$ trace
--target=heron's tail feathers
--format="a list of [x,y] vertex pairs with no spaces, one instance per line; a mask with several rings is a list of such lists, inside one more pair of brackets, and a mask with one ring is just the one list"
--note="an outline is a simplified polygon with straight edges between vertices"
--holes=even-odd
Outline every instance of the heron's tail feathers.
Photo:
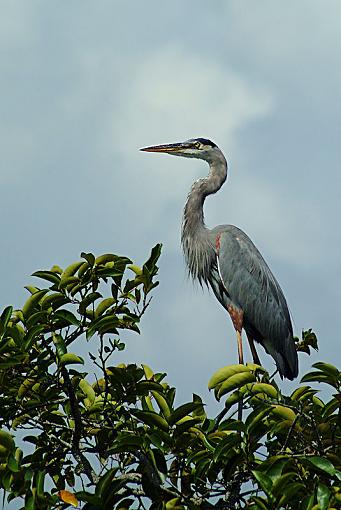
[[295,343],[292,334],[289,334],[278,350],[269,342],[264,342],[264,346],[267,351],[274,359],[276,363],[281,378],[286,378],[290,380],[295,379],[298,375],[298,358]]

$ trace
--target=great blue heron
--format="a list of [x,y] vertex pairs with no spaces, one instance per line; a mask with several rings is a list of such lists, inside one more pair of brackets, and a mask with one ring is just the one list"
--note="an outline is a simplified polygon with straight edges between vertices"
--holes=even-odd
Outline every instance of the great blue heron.
[[194,182],[185,204],[182,227],[182,244],[186,262],[191,276],[203,284],[210,285],[217,299],[230,314],[237,337],[239,363],[243,364],[242,329],[246,331],[254,362],[260,364],[254,343],[258,341],[275,360],[280,376],[293,380],[298,374],[298,359],[294,341],[291,321],[285,297],[279,285],[259,251],[243,231],[232,225],[220,225],[211,230],[206,227],[204,221],[203,207],[206,197],[217,192],[223,185],[227,177],[227,163],[223,153],[214,142],[203,138],[196,138],[184,142],[147,147],[140,150],[147,152],[155,152],[205,160],[210,166],[209,175]]

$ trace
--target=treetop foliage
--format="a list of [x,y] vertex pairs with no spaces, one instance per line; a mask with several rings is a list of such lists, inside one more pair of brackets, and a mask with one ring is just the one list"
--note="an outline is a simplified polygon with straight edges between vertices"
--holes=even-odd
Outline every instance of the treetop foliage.
[[[202,398],[194,393],[191,402],[177,404],[176,389],[169,384],[164,373],[155,373],[147,364],[115,364],[115,354],[126,347],[119,336],[122,329],[139,333],[140,322],[150,303],[151,293],[155,287],[161,246],[156,244],[143,267],[135,266],[129,258],[110,254],[95,256],[90,253],[81,253],[82,259],[62,270],[59,266],[33,273],[40,286],[27,286],[29,297],[21,309],[4,308],[0,318],[0,485],[8,502],[17,498],[27,510],[65,509],[77,506],[86,510],[136,509],[171,510],[237,509],[268,510],[282,509],[323,510],[341,507],[341,372],[329,363],[315,363],[290,395],[284,395],[275,380],[263,367],[253,364],[224,366],[214,373],[208,384],[223,408],[216,418],[207,416]],[[309,329],[297,344],[299,350],[309,353],[311,347],[317,348],[316,335]],[[329,390],[325,399],[309,383],[317,383]],[[243,421],[237,420],[236,409],[241,401],[243,406]],[[83,360],[79,351],[89,353]]]

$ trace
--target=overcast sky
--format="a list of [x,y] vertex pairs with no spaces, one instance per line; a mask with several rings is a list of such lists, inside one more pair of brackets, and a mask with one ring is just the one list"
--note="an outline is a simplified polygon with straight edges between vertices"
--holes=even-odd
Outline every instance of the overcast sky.
[[[142,324],[142,335],[128,337],[128,350],[117,359],[147,363],[159,371],[167,371],[169,381],[178,387],[180,400],[190,399],[192,392],[200,393],[212,407],[213,398],[206,389],[208,379],[217,368],[237,361],[235,334],[227,315],[212,295],[199,289],[187,279],[180,244],[180,228],[183,203],[192,181],[207,172],[204,162],[137,152],[139,147],[201,136],[214,140],[226,154],[229,164],[229,181],[217,196],[208,198],[205,208],[207,225],[230,223],[244,229],[261,251],[282,286],[293,316],[295,333],[310,327],[318,333],[320,350],[310,358],[301,355],[301,370],[320,359],[340,365],[340,219],[341,5],[339,0],[278,1],[274,0],[156,1],[28,1],[0,0],[0,100],[1,206],[0,223],[2,250],[0,305],[21,306],[26,297],[23,287],[34,270],[75,262],[81,251],[114,252],[132,257],[136,263],[143,263],[156,241],[164,244],[160,267],[160,285]],[[264,365],[272,371],[274,361],[259,348]],[[282,383],[286,390],[298,383]]]

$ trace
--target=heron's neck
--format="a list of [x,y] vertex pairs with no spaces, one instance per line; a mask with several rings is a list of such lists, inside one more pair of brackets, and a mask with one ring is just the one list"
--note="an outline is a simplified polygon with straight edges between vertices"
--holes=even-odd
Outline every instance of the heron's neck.
[[203,206],[206,197],[217,192],[221,188],[227,177],[227,163],[225,158],[222,153],[220,155],[216,155],[215,160],[209,163],[210,169],[209,175],[205,178],[197,180],[193,185],[187,199],[184,210],[182,228],[182,234],[181,238],[185,257],[189,270],[193,277],[206,280],[205,274],[201,274],[210,262],[208,254],[210,251],[210,238],[204,222]]
[[210,163],[209,162],[210,170],[209,174],[207,177],[197,180],[193,185],[188,195],[184,210],[182,232],[187,236],[196,235],[205,228],[203,208],[204,202],[207,196],[216,193],[223,185],[227,177],[227,163],[225,158],[222,153],[221,156]]

